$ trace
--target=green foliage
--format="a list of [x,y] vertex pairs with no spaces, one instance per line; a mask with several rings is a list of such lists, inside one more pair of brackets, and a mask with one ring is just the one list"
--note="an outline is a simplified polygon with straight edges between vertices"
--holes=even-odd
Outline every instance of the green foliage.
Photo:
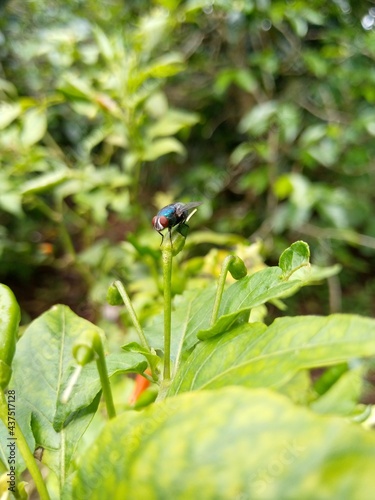
[[[125,2],[18,2],[1,3],[0,34],[0,276],[32,297],[30,315],[56,301],[56,274],[68,281],[59,297],[77,310],[88,304],[107,333],[109,354],[104,362],[102,329],[63,306],[54,306],[29,325],[18,342],[9,387],[17,393],[17,419],[32,453],[37,446],[44,449],[42,463],[52,471],[46,484],[56,498],[148,497],[263,498],[368,498],[373,470],[373,436],[360,424],[372,410],[361,402],[367,357],[374,356],[374,320],[353,314],[301,315],[313,311],[373,312],[375,231],[373,194],[375,17],[367,2],[243,1],[168,0]],[[166,349],[165,315],[161,315],[162,267],[157,233],[150,236],[151,204],[159,208],[176,200],[203,201],[196,220],[206,228],[189,235],[185,245],[189,258],[179,253],[187,234],[177,235],[166,309],[171,315],[171,345]],[[153,386],[141,405],[151,406],[139,412],[129,410],[126,394],[131,383],[120,374],[144,375]],[[71,351],[88,331],[95,332],[99,349],[89,353],[78,350],[79,368]],[[111,288],[108,296],[111,306],[125,300],[126,308],[104,306],[105,291],[114,278],[125,280],[127,291]],[[27,455],[17,462],[17,477],[27,466],[37,486],[41,486]],[[100,405],[101,387],[111,422],[104,422]],[[108,403],[111,398],[108,374],[112,379],[118,417]],[[0,447],[7,441],[7,427],[0,424]],[[310,265],[310,247],[299,238],[308,239],[317,265]],[[288,304],[290,316],[273,319]],[[223,272],[221,268],[231,255],[236,261]],[[310,372],[316,368],[325,372],[315,381]],[[6,471],[6,450],[2,449],[1,471]],[[5,423],[4,396],[1,392],[0,412]],[[328,278],[329,287],[310,287]],[[265,255],[278,265],[264,266]]]
[[16,347],[17,338],[20,319],[20,307],[12,291],[6,285],[0,284],[0,387],[3,389],[7,387],[11,376],[11,366]]
[[[34,232],[38,242],[50,239],[48,227],[55,226],[51,244],[56,245],[55,252],[67,254],[83,277],[88,280],[77,258],[77,245],[72,242],[72,235],[79,230],[87,248],[93,244],[99,233],[107,227],[109,213],[115,213],[119,219],[129,218],[139,213],[138,192],[141,166],[169,153],[185,154],[185,149],[175,135],[193,126],[198,120],[197,114],[171,107],[162,88],[164,81],[184,69],[184,59],[181,53],[166,51],[163,45],[175,23],[160,10],[155,10],[125,34],[115,31],[108,35],[97,25],[86,22],[78,36],[72,25],[60,26],[57,33],[54,24],[45,29],[42,54],[38,43],[29,45],[27,53],[31,65],[38,65],[41,59],[47,63],[37,83],[26,77],[23,82],[30,93],[36,92],[37,97],[25,97],[4,80],[2,96],[0,126],[2,130],[0,149],[2,175],[8,180],[2,184],[1,206],[5,218],[3,252],[11,248],[17,252],[13,242],[20,238],[19,231],[23,230],[25,214],[29,220],[28,233]],[[35,250],[27,248],[37,266]],[[29,42],[24,39],[20,41],[22,49]],[[19,64],[25,55],[18,51]],[[27,233],[21,235],[21,240],[27,241]],[[44,230],[39,229],[43,222],[48,226]],[[3,273],[7,273],[9,266],[4,266]],[[46,78],[50,85],[44,87]],[[30,261],[23,264],[30,266]]]
[[[7,3],[0,25],[4,40],[1,51],[3,61],[0,82],[1,173],[0,184],[0,273],[9,280],[18,273],[18,280],[43,265],[65,270],[68,262],[84,280],[91,301],[97,295],[90,274],[99,279],[103,259],[93,262],[87,274],[80,260],[99,238],[111,240],[110,223],[117,222],[120,230],[141,232],[146,221],[144,210],[157,190],[169,191],[168,202],[182,195],[204,200],[207,205],[201,219],[210,219],[211,227],[222,232],[233,231],[266,239],[266,249],[275,259],[283,247],[302,236],[308,240],[323,265],[337,260],[346,266],[340,280],[345,294],[358,311],[371,306],[367,292],[355,293],[350,283],[354,269],[372,286],[373,251],[375,247],[372,196],[374,141],[374,72],[372,66],[375,47],[371,13],[366,2],[357,3],[355,9],[343,3],[266,1],[214,2],[211,7],[205,1],[156,1],[151,8],[146,2],[128,2],[126,8],[117,0],[106,6],[68,2],[58,6],[45,0],[33,4]],[[331,299],[340,308],[339,294]]]
[[[13,363],[13,377],[10,384],[16,392],[19,411],[17,419],[30,444],[35,443],[44,447],[44,460],[59,478],[61,487],[64,483],[70,462],[78,441],[86,429],[98,407],[97,395],[100,389],[99,377],[92,363],[84,367],[74,393],[68,403],[62,404],[61,398],[73,370],[74,364],[72,352],[75,341],[89,328],[98,328],[85,320],[78,317],[66,306],[56,306],[33,322],[27,329],[18,343]],[[141,357],[131,353],[125,360],[114,353],[108,361],[108,368],[111,375],[119,371],[143,371],[146,366]]]
[[222,329],[222,335],[200,343],[176,377],[171,388],[170,394],[205,388],[209,389],[238,384],[248,387],[263,387],[282,388],[301,370],[341,363],[356,357],[372,356],[374,349],[374,324],[373,320],[352,315],[332,315],[327,317],[302,316],[298,317],[288,317],[276,319],[268,328],[262,323],[246,323],[238,327]]
[[294,405],[282,397],[264,389],[246,389],[238,387],[229,387],[220,390],[197,392],[181,395],[157,404],[142,413],[134,412],[125,418],[118,418],[108,424],[74,481],[74,494],[78,499],[88,494],[93,499],[101,499],[104,491],[112,497],[150,498],[235,498],[244,495],[261,499],[302,497],[307,499],[348,496],[359,499],[365,499],[372,484],[372,473],[375,462],[375,437],[364,430],[333,417],[324,418]]
[[[345,492],[356,492],[355,498],[364,498],[371,480],[373,437],[356,422],[367,418],[366,408],[359,404],[366,364],[362,359],[375,354],[375,323],[373,319],[347,314],[279,318],[269,325],[252,319],[251,312],[261,305],[294,294],[302,287],[337,272],[337,268],[313,269],[309,261],[310,251],[306,242],[298,241],[284,251],[279,260],[280,267],[265,268],[242,277],[219,293],[218,317],[212,321],[211,313],[216,301],[213,287],[191,290],[176,298],[172,316],[171,380],[163,378],[160,366],[166,363],[162,331],[157,328],[158,320],[147,329],[147,342],[124,287],[116,284],[143,343],[129,342],[121,350],[102,357],[104,336],[102,329],[79,317],[66,306],[55,306],[31,323],[18,342],[13,364],[13,375],[9,386],[17,395],[17,422],[31,450],[38,446],[44,449],[42,461],[55,475],[49,481],[60,498],[103,497],[173,496],[179,498],[204,492],[205,498],[230,498],[234,495],[256,495],[260,498],[277,498],[281,495],[312,498],[323,493],[335,498]],[[131,372],[144,375],[160,389],[156,403],[152,391],[143,397],[143,411],[128,410],[116,418],[108,378],[120,374]],[[102,386],[110,422],[100,422],[101,434],[93,418],[98,409]],[[333,367],[315,384],[309,375],[309,369]],[[82,438],[91,428],[94,435],[85,446]],[[223,261],[223,268],[240,259],[232,257]],[[21,459],[17,466],[17,477],[26,467]],[[0,436],[6,441],[7,427],[0,426]],[[169,246],[162,251],[172,254],[174,249]],[[352,418],[350,425],[340,417]],[[83,346],[85,355],[83,363],[80,354]],[[350,368],[353,358],[358,362]],[[218,289],[223,286],[219,278]]]

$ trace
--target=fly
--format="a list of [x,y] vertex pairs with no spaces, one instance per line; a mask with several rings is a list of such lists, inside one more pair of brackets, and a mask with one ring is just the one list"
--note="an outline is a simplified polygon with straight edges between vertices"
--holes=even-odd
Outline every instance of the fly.
[[168,229],[170,236],[171,245],[172,245],[171,232],[173,227],[178,226],[177,231],[182,234],[180,230],[181,226],[186,225],[185,222],[188,219],[189,211],[201,205],[203,202],[195,202],[185,203],[177,202],[166,206],[159,211],[156,216],[154,216],[152,220],[152,224],[155,230],[162,236],[162,244],[165,236],[161,233],[164,229]]

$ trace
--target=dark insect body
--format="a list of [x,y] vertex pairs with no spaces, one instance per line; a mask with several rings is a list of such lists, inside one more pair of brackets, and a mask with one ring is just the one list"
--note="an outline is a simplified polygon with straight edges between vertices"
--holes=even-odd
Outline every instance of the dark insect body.
[[153,217],[152,224],[154,228],[162,237],[162,245],[164,237],[161,231],[168,229],[170,236],[171,245],[172,244],[171,231],[174,226],[178,226],[177,230],[182,234],[180,230],[183,225],[188,226],[185,223],[189,215],[189,211],[201,205],[203,202],[195,202],[185,203],[177,202],[166,206],[159,211],[157,215]]

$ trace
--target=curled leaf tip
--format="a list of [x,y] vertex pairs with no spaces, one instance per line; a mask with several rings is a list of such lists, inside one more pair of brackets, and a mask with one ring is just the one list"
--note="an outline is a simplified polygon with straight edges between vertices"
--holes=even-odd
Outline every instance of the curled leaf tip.
[[75,359],[79,365],[83,366],[94,360],[101,346],[101,339],[99,333],[95,329],[91,329],[83,332],[74,344],[72,349],[73,355]]
[[109,287],[108,289],[106,298],[108,303],[113,306],[122,305],[124,304],[123,300],[114,282]]

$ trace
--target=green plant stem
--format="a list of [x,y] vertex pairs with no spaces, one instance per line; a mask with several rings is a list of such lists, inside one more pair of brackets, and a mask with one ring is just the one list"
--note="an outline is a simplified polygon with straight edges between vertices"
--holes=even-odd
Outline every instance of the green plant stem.
[[142,346],[146,349],[151,353],[151,350],[144,333],[142,328],[139,322],[129,297],[121,281],[117,280],[113,283],[117,289],[127,309],[132,321],[135,328],[139,336]]
[[172,264],[172,246],[165,246],[162,252],[163,276],[164,304],[164,370],[163,379],[166,381],[170,379],[171,373],[171,364],[170,360],[171,350],[171,286]]
[[108,416],[111,419],[115,417],[116,415],[112,394],[105,358],[103,347],[100,341],[100,346],[96,350],[97,357],[96,361],[101,383],[102,388],[107,410]]
[[217,287],[214,305],[211,317],[210,326],[214,325],[217,319],[224,289],[227,275],[229,267],[231,263],[235,258],[233,255],[228,255],[225,259],[222,265],[221,271],[218,282]]
[[[15,433],[14,440],[16,441],[17,447],[20,452],[33,479],[41,500],[50,500],[50,497],[46,487],[41,473],[38,467],[34,457],[20,428],[17,422],[15,422]],[[3,391],[0,389],[0,417],[5,427],[8,428],[8,405]]]

